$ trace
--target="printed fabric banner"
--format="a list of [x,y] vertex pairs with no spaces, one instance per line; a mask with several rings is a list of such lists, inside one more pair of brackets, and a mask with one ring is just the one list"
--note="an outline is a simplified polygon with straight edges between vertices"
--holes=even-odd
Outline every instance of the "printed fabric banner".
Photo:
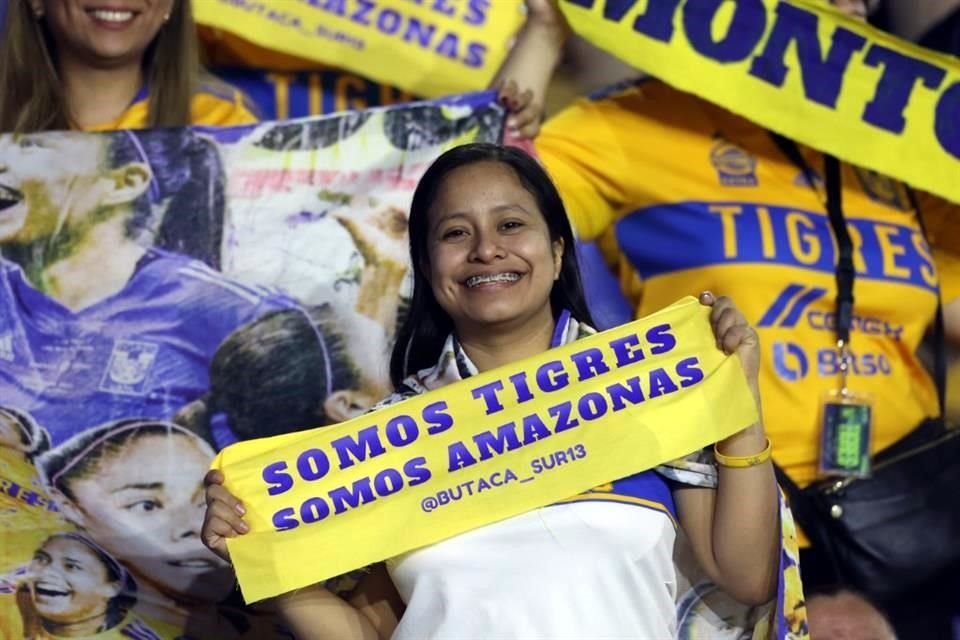
[[818,0],[560,0],[559,4],[577,33],[625,62],[784,135],[856,165],[873,170],[960,203],[960,59],[926,50],[849,18]]
[[[196,21],[208,29],[219,30],[248,41],[257,47],[276,53],[257,61],[257,66],[279,67],[270,64],[277,54],[350,71],[371,79],[421,96],[434,97],[461,92],[488,85],[505,56],[511,41],[525,17],[525,5],[519,0],[285,0],[200,0],[193,5]],[[292,62],[280,59],[284,69],[289,69]]]
[[[409,297],[406,218],[413,188],[431,161],[442,151],[463,142],[502,140],[504,113],[490,92],[433,101],[218,130],[199,128],[0,136],[0,639],[65,637],[208,640],[291,638],[279,620],[245,606],[232,569],[203,547],[199,536],[204,508],[202,478],[218,452],[237,442],[281,435],[358,418],[391,392],[386,364],[398,318],[404,315]],[[803,637],[803,601],[797,578],[795,537],[787,509],[783,510],[782,594],[774,627],[765,626],[767,609],[743,609],[713,587],[679,550],[678,626],[681,637],[695,637],[710,629],[756,637]],[[349,573],[328,586],[348,596],[358,576]]]
[[[508,366],[387,407],[337,426],[231,445],[213,463],[224,472],[228,488],[244,502],[251,534],[227,541],[245,599],[252,602],[297,589],[506,518],[571,497],[595,487],[685,456],[746,428],[758,420],[757,408],[736,357],[719,352],[708,319],[709,309],[690,297],[659,313]],[[451,501],[451,490],[465,484],[477,487],[467,495]],[[302,563],[311,554],[315,562]]]
[[405,308],[407,260],[406,215],[413,188],[430,162],[447,147],[474,140],[493,142],[501,139],[503,112],[486,92],[449,100],[229,129],[163,129],[94,134],[56,133],[0,137],[0,609],[0,638],[65,636],[210,639],[291,637],[271,619],[255,616],[243,607],[232,570],[201,545],[199,532],[204,510],[202,479],[216,452],[231,442],[347,420],[366,411],[391,391],[385,367],[397,318]]

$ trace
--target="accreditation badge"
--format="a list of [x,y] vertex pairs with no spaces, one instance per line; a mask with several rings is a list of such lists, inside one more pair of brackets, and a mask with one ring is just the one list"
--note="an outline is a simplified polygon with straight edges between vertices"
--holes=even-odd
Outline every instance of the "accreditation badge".
[[866,478],[871,474],[871,461],[870,457],[872,430],[872,400],[868,395],[855,392],[848,389],[829,391],[822,400],[820,414],[821,430],[819,464],[819,470],[822,475]]

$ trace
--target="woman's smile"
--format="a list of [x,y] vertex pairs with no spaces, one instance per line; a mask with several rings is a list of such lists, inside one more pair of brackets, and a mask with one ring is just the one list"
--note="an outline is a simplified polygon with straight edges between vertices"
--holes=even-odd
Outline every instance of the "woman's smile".
[[481,291],[498,290],[508,288],[520,280],[524,274],[516,271],[505,271],[501,272],[484,273],[470,276],[463,281],[463,285],[469,290],[483,292]]

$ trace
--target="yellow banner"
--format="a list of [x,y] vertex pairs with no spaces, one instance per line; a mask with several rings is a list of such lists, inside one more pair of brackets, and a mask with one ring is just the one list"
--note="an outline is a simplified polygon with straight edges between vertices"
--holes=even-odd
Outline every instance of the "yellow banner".
[[[334,426],[236,444],[222,451],[212,466],[224,470],[228,489],[244,501],[251,532],[227,542],[245,600],[252,602],[309,585],[491,523],[579,494],[593,487],[676,459],[739,431],[759,418],[737,357],[717,351],[708,318],[710,309],[687,297],[666,309],[637,321]],[[452,499],[452,488],[471,486]]]
[[512,38],[524,19],[521,0],[282,0],[195,0],[194,11],[198,24],[228,32],[264,48],[301,59],[345,69],[371,79],[427,98],[473,91],[487,86],[503,60]]
[[805,0],[559,0],[576,33],[619,58],[679,88],[695,94],[795,140],[865,168],[871,169],[960,203],[960,60],[910,44],[841,14],[824,2]]

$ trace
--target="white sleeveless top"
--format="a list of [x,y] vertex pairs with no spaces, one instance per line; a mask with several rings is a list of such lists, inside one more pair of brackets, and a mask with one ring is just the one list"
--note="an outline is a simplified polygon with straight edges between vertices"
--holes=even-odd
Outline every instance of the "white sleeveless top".
[[671,517],[661,511],[633,504],[596,501],[549,506],[472,531],[387,561],[387,568],[407,608],[392,640],[572,640],[601,639],[662,640],[676,637],[676,603],[677,577],[673,558],[676,530]]

